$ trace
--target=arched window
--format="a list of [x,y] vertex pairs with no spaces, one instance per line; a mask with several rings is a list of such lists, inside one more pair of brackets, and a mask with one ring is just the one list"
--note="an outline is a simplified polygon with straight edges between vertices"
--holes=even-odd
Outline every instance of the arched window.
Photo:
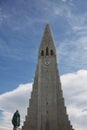
[[41,54],[41,56],[44,56],[44,51],[42,49]]
[[53,55],[53,50],[52,51],[51,49],[50,54]]
[[49,55],[48,46],[46,49],[46,56],[48,56]]

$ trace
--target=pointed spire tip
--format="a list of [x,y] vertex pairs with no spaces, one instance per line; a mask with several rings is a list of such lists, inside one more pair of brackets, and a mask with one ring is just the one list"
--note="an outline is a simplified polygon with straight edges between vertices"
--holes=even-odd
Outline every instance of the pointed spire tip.
[[47,22],[46,27],[46,28],[50,28],[50,26]]

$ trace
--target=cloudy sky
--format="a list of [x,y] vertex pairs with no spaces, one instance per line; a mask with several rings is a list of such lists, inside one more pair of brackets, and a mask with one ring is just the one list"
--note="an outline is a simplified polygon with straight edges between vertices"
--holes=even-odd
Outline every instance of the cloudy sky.
[[38,50],[46,23],[49,23],[52,30],[53,35],[55,43],[57,49],[58,65],[60,73],[65,102],[71,123],[76,130],[87,130],[87,0],[30,0],[0,0],[0,130],[12,130],[12,126],[11,121],[13,113],[18,109],[21,115],[21,125],[22,127],[26,113],[29,102],[30,94],[31,96],[32,85],[34,78],[35,71],[37,62]]

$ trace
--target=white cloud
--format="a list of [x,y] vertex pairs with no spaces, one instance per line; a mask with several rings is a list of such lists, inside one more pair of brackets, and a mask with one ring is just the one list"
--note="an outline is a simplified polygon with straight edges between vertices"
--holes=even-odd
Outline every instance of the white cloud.
[[71,9],[73,9],[71,8],[76,6],[74,5],[72,5],[70,9],[70,7],[68,7],[68,11],[66,13],[66,18],[68,22],[71,27],[73,33],[74,31],[75,35],[80,36],[84,36],[85,35],[86,37],[87,33],[87,23],[86,25],[87,21],[87,12],[81,13],[83,14],[78,14],[76,13],[74,14]]
[[71,73],[61,76],[61,79],[64,93],[65,101],[68,107],[67,106],[67,110],[69,114],[71,120],[74,125],[75,130],[85,130],[87,129],[87,125],[85,124],[87,124],[85,120],[87,120],[87,110],[86,112],[87,106],[87,70],[79,70],[79,71],[75,73]]
[[24,119],[27,112],[27,108],[29,103],[29,99],[31,94],[32,86],[32,84],[28,83],[30,84],[24,84],[18,85],[20,86],[16,89],[10,92],[5,93],[1,95],[0,96],[0,109],[2,113],[1,112],[2,118],[2,120],[0,122],[0,129],[3,130],[8,130],[12,129],[12,125],[11,120],[14,112],[18,109],[20,111],[21,119],[21,124],[22,124]]
[[0,26],[2,24],[4,20],[9,18],[9,15],[5,15],[7,14],[3,13],[1,7],[0,9]]
[[[55,16],[59,17],[57,16],[63,16],[66,20],[69,25],[67,29],[68,31],[68,28],[70,32],[71,31],[75,33],[75,35],[83,36],[84,34],[87,35],[87,13],[85,10],[84,13],[80,13],[82,12],[78,13],[76,12],[77,8],[77,4],[76,6],[74,2],[71,2],[74,0],[62,0],[62,3],[58,4],[58,3],[53,2],[53,6],[51,7],[53,11],[52,10],[52,14],[55,18]],[[80,6],[78,9],[80,10]]]
[[[67,109],[71,123],[75,129],[76,130],[86,130],[87,126],[86,119],[87,121],[87,70],[80,70],[74,73],[69,73],[61,76],[62,87],[64,95],[65,101],[65,103],[67,107]],[[0,129],[3,130],[11,130],[12,128],[11,120],[12,118],[13,113],[18,109],[20,111],[21,117],[21,127],[25,118],[25,116],[27,112],[27,108],[29,104],[30,93],[31,93],[32,88],[32,84],[20,84],[19,87],[14,90],[10,92],[5,93],[1,95],[0,96],[0,109],[2,113],[2,120],[0,120]]]
[[66,2],[68,0],[63,0],[61,1]]
[[68,73],[69,71],[67,70],[72,70],[72,68],[76,70],[79,68],[80,69],[87,69],[87,59],[86,61],[87,57],[87,50],[86,52],[87,48],[87,37],[85,36],[80,36],[78,37],[74,37],[72,40],[67,38],[66,37],[65,41],[62,41],[59,46],[58,48],[59,58],[58,56],[59,60],[59,63],[65,64],[65,66],[63,66],[63,69],[67,71]]

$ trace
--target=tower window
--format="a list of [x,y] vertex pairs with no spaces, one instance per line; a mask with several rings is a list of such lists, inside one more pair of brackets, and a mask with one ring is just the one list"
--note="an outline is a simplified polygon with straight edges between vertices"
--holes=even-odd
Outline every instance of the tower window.
[[48,56],[49,55],[48,48],[47,46],[46,51],[46,56]]
[[48,105],[48,102],[45,103]]
[[48,114],[48,111],[45,112]]
[[41,54],[41,56],[44,56],[44,51],[42,49]]
[[45,130],[50,130],[49,122],[47,121],[45,126]]
[[52,51],[51,49],[50,54],[53,55],[53,50]]

